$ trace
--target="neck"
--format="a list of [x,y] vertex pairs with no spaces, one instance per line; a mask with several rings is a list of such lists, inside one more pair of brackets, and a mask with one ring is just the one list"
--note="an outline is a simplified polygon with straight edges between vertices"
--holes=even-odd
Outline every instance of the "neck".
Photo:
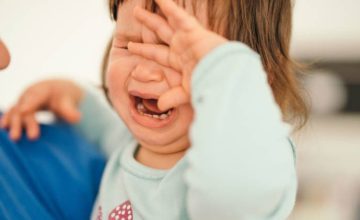
[[187,149],[184,149],[176,152],[166,153],[161,153],[150,150],[146,147],[140,146],[135,156],[135,159],[142,164],[149,167],[157,169],[169,169],[173,167],[184,155]]

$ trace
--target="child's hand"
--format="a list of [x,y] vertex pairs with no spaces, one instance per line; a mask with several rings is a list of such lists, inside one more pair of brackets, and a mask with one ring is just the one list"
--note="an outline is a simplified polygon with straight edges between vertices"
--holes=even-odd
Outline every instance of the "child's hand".
[[81,116],[77,106],[83,96],[83,92],[81,88],[72,82],[67,80],[47,80],[35,84],[27,89],[21,96],[17,104],[10,109],[1,119],[0,124],[2,128],[9,128],[10,134],[10,138],[17,141],[21,136],[22,129],[25,127],[28,138],[32,140],[39,138],[40,132],[39,125],[35,118],[35,112],[45,109],[53,112],[71,124],[79,121]]
[[165,110],[189,102],[190,95],[191,75],[194,68],[201,58],[203,57],[213,49],[221,44],[225,43],[227,39],[215,33],[204,28],[194,17],[190,15],[183,9],[176,5],[173,1],[167,0],[156,0],[156,1],[167,20],[157,14],[155,14],[138,7],[134,9],[134,14],[137,19],[148,28],[157,34],[158,37],[169,46],[161,45],[135,43],[129,42],[128,47],[129,51],[133,53],[155,61],[167,67],[170,67],[182,74],[182,85],[178,87],[173,88],[161,96],[159,100],[158,105],[161,110]]

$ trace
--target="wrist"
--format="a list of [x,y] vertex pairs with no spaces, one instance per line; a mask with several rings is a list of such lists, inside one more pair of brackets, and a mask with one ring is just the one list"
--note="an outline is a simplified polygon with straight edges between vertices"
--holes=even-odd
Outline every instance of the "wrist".
[[195,58],[196,56],[197,63],[201,60],[208,54],[216,48],[228,42],[229,41],[225,38],[219,36],[215,36],[213,37],[212,37],[207,41],[202,44],[204,44],[203,48],[202,48],[196,53],[195,54]]

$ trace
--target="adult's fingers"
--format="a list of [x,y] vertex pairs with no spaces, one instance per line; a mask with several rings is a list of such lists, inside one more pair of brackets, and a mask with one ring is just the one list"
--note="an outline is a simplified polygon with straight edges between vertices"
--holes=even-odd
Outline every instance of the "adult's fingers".
[[8,112],[4,114],[0,119],[0,127],[3,128],[7,128],[9,123],[10,112]]
[[81,117],[81,113],[79,112],[77,104],[70,98],[68,97],[63,97],[59,102],[59,103],[54,111],[62,118],[66,121],[70,123],[75,123],[80,121]]
[[16,141],[16,140],[20,139],[21,135],[22,127],[21,128],[22,124],[20,114],[16,112],[11,115],[10,122],[10,133],[9,131],[10,137],[11,139]]
[[163,111],[185,104],[190,102],[190,97],[188,93],[186,93],[182,86],[177,86],[164,93],[165,94],[161,95],[158,101],[158,108]]
[[50,92],[38,92],[34,89],[32,89],[30,88],[29,90],[25,91],[23,95],[20,98],[18,103],[19,109],[21,113],[26,113],[39,111],[41,109],[46,106],[48,101]]
[[27,136],[30,140],[35,140],[39,137],[40,133],[40,128],[38,123],[35,118],[35,116],[32,112],[32,114],[28,114],[23,117],[23,122],[25,126],[26,130]]
[[174,32],[169,25],[165,19],[158,15],[150,12],[139,7],[134,8],[134,15],[137,20],[143,24],[152,31],[156,33],[160,39],[169,45],[170,45]]
[[12,107],[9,111],[4,114],[1,118],[0,124],[1,128],[8,128],[10,125],[11,118],[13,113],[18,110],[15,108],[17,107]]

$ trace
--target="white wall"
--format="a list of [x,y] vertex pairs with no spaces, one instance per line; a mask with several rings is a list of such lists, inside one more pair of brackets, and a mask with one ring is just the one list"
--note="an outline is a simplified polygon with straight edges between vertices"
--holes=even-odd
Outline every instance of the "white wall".
[[33,82],[47,77],[56,76],[72,78],[78,80],[85,80],[94,83],[99,83],[99,74],[100,64],[104,49],[107,42],[111,35],[113,25],[109,18],[107,10],[106,0],[35,0],[28,1],[19,0],[0,0],[0,37],[5,41],[8,46],[12,56],[11,64],[8,69],[0,73],[0,109],[7,108],[10,103],[14,102],[24,88]]
[[[24,88],[33,82],[43,78],[56,75],[99,83],[99,74],[100,62],[105,45],[111,33],[112,25],[109,19],[106,6],[107,0],[33,0],[29,1],[19,0],[0,0],[0,37],[7,43],[12,55],[12,64],[7,70],[0,73],[0,110],[8,107],[16,98]],[[294,23],[294,28],[293,54],[298,57],[330,59],[360,59],[360,0],[296,0]]]
[[360,0],[295,0],[294,22],[293,43],[293,54],[298,57],[303,58],[312,58],[317,60],[321,59],[330,60],[360,60]]

